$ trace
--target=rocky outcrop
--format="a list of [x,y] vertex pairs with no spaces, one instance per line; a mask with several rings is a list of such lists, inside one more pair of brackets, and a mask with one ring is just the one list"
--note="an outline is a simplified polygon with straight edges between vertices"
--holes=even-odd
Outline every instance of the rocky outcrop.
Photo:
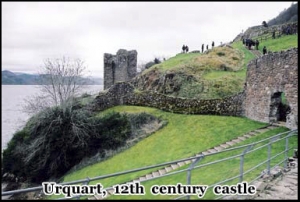
[[277,33],[282,31],[282,27],[294,23],[287,23],[285,24],[275,25],[267,27],[265,27],[262,25],[261,25],[250,27],[243,33],[238,34],[233,41],[233,42],[237,41],[241,41],[242,38],[248,39],[247,38],[251,39],[265,34],[271,33],[272,31],[276,31]]
[[139,75],[139,76],[130,81],[131,84],[140,90],[152,91],[168,95],[173,95],[177,96],[177,95],[181,89],[182,85],[184,85],[184,83],[193,82],[197,82],[196,78],[192,75],[188,75],[183,72],[168,72],[162,73],[158,70],[155,70],[155,69],[150,71],[146,74]]

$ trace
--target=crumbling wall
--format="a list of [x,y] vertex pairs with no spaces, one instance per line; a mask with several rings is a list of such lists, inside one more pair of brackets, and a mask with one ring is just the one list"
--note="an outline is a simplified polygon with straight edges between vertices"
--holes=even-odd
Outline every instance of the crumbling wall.
[[128,51],[124,49],[119,49],[116,55],[114,55],[107,53],[104,54],[104,89],[108,89],[109,88],[116,83],[122,81],[128,81],[135,77],[137,72],[137,51],[135,50]]
[[279,94],[284,93],[287,103],[290,108],[290,113],[287,114],[286,126],[289,128],[294,129],[298,127],[298,48],[294,48],[286,51],[276,52],[262,56],[252,61],[248,64],[248,68],[246,80],[244,108],[245,116],[258,121],[265,122],[272,122],[277,121],[278,109],[278,104],[280,99]]

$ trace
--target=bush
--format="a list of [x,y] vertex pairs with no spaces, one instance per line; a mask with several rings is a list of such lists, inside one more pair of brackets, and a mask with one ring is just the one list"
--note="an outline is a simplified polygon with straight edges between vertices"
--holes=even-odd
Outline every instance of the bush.
[[155,65],[155,63],[151,61],[147,63],[146,62],[145,69],[148,69],[154,65]]
[[217,55],[221,57],[221,56],[225,56],[225,53],[221,52],[217,52]]
[[3,153],[3,172],[9,172],[19,177],[23,177],[29,181],[39,183],[50,178],[58,178],[68,171],[72,167],[81,161],[84,157],[91,156],[106,149],[114,149],[121,145],[125,144],[126,140],[130,135],[131,129],[130,123],[127,117],[118,113],[109,114],[101,118],[92,116],[89,111],[82,109],[65,111],[58,106],[53,108],[49,108],[33,117],[29,120],[25,127],[22,131],[17,132],[9,143],[7,148]]

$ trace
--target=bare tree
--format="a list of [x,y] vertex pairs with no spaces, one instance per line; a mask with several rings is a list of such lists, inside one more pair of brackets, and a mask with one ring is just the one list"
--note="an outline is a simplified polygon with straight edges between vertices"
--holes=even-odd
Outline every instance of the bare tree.
[[25,100],[26,103],[24,107],[24,111],[28,113],[36,113],[48,107],[53,106],[61,106],[65,109],[67,105],[70,106],[72,105],[73,99],[82,89],[85,85],[86,80],[82,78],[86,67],[83,61],[79,59],[72,59],[65,57],[54,59],[45,59],[44,64],[39,72],[39,77],[38,77],[40,85],[37,86],[41,91],[41,93],[31,98]]

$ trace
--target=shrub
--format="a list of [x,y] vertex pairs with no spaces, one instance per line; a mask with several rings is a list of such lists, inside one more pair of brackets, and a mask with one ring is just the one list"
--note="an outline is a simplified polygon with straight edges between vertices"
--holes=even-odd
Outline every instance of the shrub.
[[152,61],[151,61],[147,63],[146,62],[145,68],[148,69],[154,65],[156,64]]
[[22,131],[17,132],[9,143],[7,148],[3,153],[3,172],[9,172],[19,177],[23,177],[29,181],[39,183],[50,178],[58,178],[68,171],[72,167],[81,161],[85,157],[94,155],[98,152],[102,152],[106,149],[113,149],[125,143],[130,134],[131,129],[129,121],[127,117],[118,113],[109,114],[103,117],[93,117],[89,111],[83,109],[73,110],[64,110],[58,106],[53,108],[49,108],[33,117],[29,120],[25,127]]
[[217,55],[221,57],[221,56],[225,56],[225,53],[221,52],[217,52]]

